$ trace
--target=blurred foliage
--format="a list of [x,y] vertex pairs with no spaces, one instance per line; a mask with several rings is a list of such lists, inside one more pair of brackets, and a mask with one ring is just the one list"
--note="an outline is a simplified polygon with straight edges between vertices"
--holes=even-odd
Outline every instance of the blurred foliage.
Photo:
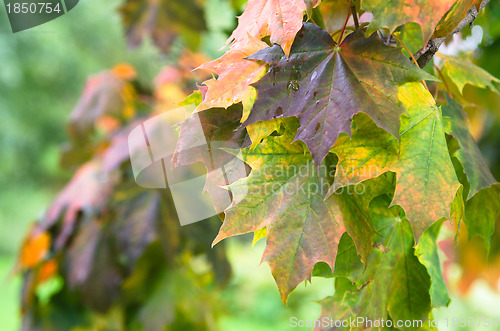
[[66,139],[64,124],[89,74],[112,66],[119,61],[127,61],[140,70],[139,79],[147,81],[153,78],[165,61],[154,46],[148,43],[133,51],[128,51],[124,40],[119,16],[112,14],[121,1],[106,1],[88,0],[83,2],[69,14],[34,29],[12,34],[3,5],[0,11],[0,121],[3,125],[0,134],[0,283],[0,318],[3,330],[16,330],[19,323],[18,294],[20,286],[18,278],[7,277],[15,258],[14,254],[18,249],[31,221],[42,212],[56,192],[71,175],[72,169],[61,170],[59,166],[60,146]]
[[[68,167],[78,166],[74,176],[54,201],[44,216],[35,224],[22,247],[18,268],[23,271],[24,279],[22,299],[23,330],[70,330],[80,325],[86,329],[109,330],[127,330],[131,329],[164,330],[166,325],[173,330],[184,328],[189,329],[210,330],[215,328],[217,286],[226,283],[230,270],[223,248],[210,249],[210,243],[220,222],[218,218],[191,226],[180,227],[169,191],[144,190],[135,183],[129,162],[127,138],[132,128],[141,123],[136,121],[152,112],[154,107],[161,112],[169,109],[173,99],[182,99],[187,93],[178,88],[156,102],[152,94],[136,89],[135,68],[122,64],[89,79],[80,100],[72,113],[69,128],[71,143],[66,149],[66,163]],[[159,96],[170,90],[168,86],[191,86],[182,78],[187,74],[177,67],[165,67],[161,81],[157,81],[155,95]],[[47,282],[55,278],[60,279],[60,285],[49,292],[42,290]],[[85,153],[78,153],[80,146],[86,146]],[[75,312],[67,315],[68,309]]]
[[[173,56],[161,55],[148,38],[139,49],[131,50],[127,48],[117,10],[122,1],[91,1],[84,1],[71,13],[40,27],[13,35],[8,27],[5,12],[0,10],[0,58],[2,65],[0,80],[0,122],[5,125],[0,134],[0,186],[2,190],[0,202],[0,273],[4,277],[11,268],[13,259],[12,253],[16,251],[30,220],[40,213],[63,183],[75,169],[77,163],[67,164],[62,170],[58,165],[60,158],[60,146],[67,140],[64,127],[69,111],[74,105],[89,73],[97,72],[123,61],[133,64],[138,73],[134,83],[139,88],[143,85],[149,85],[165,63],[178,62],[183,40],[178,41],[173,47]],[[20,286],[17,280],[13,281],[8,278],[1,285],[2,294],[0,319],[5,330],[13,330],[17,321],[18,311],[15,303],[17,295],[14,291]],[[206,41],[203,46],[210,52],[217,54],[216,46]],[[73,144],[78,141],[68,129]],[[62,162],[66,162],[65,152]],[[69,147],[67,142],[63,150]],[[225,23],[221,19],[219,25]]]
[[[0,34],[2,73],[0,77],[0,108],[3,110],[0,115],[4,128],[0,133],[1,148],[0,153],[2,160],[0,175],[0,184],[13,181],[22,182],[27,173],[32,177],[23,183],[28,183],[34,180],[49,185],[58,175],[54,173],[57,151],[53,148],[65,140],[65,134],[60,129],[64,124],[68,111],[73,105],[78,94],[75,87],[82,86],[89,72],[94,72],[113,66],[116,62],[127,61],[137,66],[141,80],[150,80],[159,69],[163,61],[155,48],[147,45],[139,50],[127,53],[118,17],[108,14],[118,5],[119,1],[110,1],[105,4],[95,1],[86,1],[79,5],[76,11],[36,29],[16,34],[10,33],[7,25],[2,24],[0,28],[5,29]],[[100,31],[105,37],[96,39],[88,29],[88,25],[95,31]],[[157,60],[148,62],[141,60],[146,57]],[[0,16],[6,15],[2,10]]]

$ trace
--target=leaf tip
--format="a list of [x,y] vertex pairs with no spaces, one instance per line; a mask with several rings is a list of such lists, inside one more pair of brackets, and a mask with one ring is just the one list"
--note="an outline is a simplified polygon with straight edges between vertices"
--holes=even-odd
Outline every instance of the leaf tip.
[[225,236],[220,232],[219,233],[213,241],[211,245],[211,249],[212,248],[221,241],[227,237]]

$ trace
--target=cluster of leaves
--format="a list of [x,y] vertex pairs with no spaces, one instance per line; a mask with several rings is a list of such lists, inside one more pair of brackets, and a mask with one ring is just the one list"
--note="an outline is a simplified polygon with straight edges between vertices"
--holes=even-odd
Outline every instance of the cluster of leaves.
[[189,87],[190,80],[183,78],[190,71],[168,66],[159,74],[155,93],[149,92],[137,82],[134,68],[124,64],[89,78],[80,100],[72,113],[68,130],[72,139],[65,149],[63,160],[67,168],[76,170],[74,176],[60,193],[44,215],[32,228],[23,245],[17,268],[23,273],[22,309],[23,313],[23,330],[142,330],[188,329],[211,330],[215,328],[214,321],[219,312],[216,303],[220,287],[228,280],[231,271],[223,248],[210,250],[210,234],[214,236],[220,223],[217,217],[194,227],[180,227],[171,196],[168,190],[145,190],[136,185],[129,162],[128,134],[155,106],[158,112],[168,110],[173,99],[181,98],[187,94],[179,86]]
[[[336,295],[323,301],[326,317],[362,316],[374,320],[427,320],[432,308],[448,306],[449,298],[438,256],[438,237],[442,223],[452,221],[456,234],[465,227],[469,237],[480,237],[488,248],[500,210],[500,190],[468,129],[468,117],[459,104],[465,84],[497,92],[498,80],[466,59],[438,54],[443,60],[439,66],[420,69],[413,55],[435,40],[452,35],[467,15],[486,5],[487,1],[396,1],[390,6],[381,1],[324,1],[250,0],[228,40],[229,48],[221,58],[200,66],[218,75],[204,83],[202,99],[197,107],[197,116],[207,115],[215,109],[226,108],[227,123],[216,122],[217,128],[234,127],[233,113],[240,118],[240,129],[245,128],[251,140],[250,146],[241,145],[242,160],[252,168],[249,176],[226,184],[233,195],[233,203],[225,211],[225,220],[213,244],[231,236],[254,232],[256,239],[268,238],[262,260],[269,264],[284,303],[297,285],[313,276],[336,277]],[[363,22],[367,16],[364,12],[374,15],[370,22]],[[209,138],[218,141],[224,138],[214,135]],[[393,47],[392,39],[403,47]],[[182,150],[184,135],[177,148]],[[336,25],[339,30],[325,30]],[[214,121],[202,125],[214,126]]]
[[[336,294],[322,301],[324,315],[336,319],[359,316],[377,320],[426,320],[434,307],[448,306],[449,298],[438,254],[441,228],[452,222],[453,235],[481,239],[488,250],[500,209],[500,188],[491,174],[468,128],[464,90],[468,85],[498,93],[498,80],[470,62],[468,58],[439,55],[441,62],[420,69],[414,56],[438,39],[450,36],[469,14],[483,8],[487,0],[392,1],[392,6],[380,0],[249,0],[228,41],[225,55],[198,67],[214,76],[183,102],[195,102],[197,112],[180,126],[180,137],[173,163],[178,166],[202,161],[209,171],[225,164],[229,152],[242,157],[250,173],[236,178],[209,178],[206,187],[218,209],[218,195],[222,187],[230,190],[234,201],[220,216],[224,221],[217,236],[210,237],[214,222],[202,222],[188,228],[179,228],[168,192],[144,191],[135,185],[128,160],[127,134],[156,103],[156,113],[170,109],[164,105],[184,98],[176,92],[187,75],[173,67],[161,74],[156,94],[139,85],[131,68],[123,65],[92,78],[70,120],[71,145],[66,149],[63,160],[66,166],[79,165],[78,172],[27,237],[19,262],[24,274],[23,306],[26,330],[55,328],[54,320],[75,325],[92,323],[97,328],[162,330],[165,326],[209,329],[216,292],[204,288],[228,276],[223,250],[208,251],[207,240],[215,244],[228,237],[253,232],[255,240],[267,238],[263,260],[269,264],[284,303],[298,284],[315,276],[335,278]],[[188,1],[179,9],[179,2],[167,0],[148,1],[130,0],[121,8],[131,45],[148,35],[165,51],[180,34],[192,48],[199,44],[199,31],[206,29],[200,14],[201,1]],[[196,134],[193,121],[200,121],[207,141],[228,141],[242,147],[237,151],[223,150],[220,158],[206,158],[195,149],[185,149]],[[64,280],[44,306],[44,283],[57,278]],[[77,322],[57,318],[60,306],[73,305]],[[190,261],[199,255],[206,256],[211,272],[197,270]],[[90,312],[107,312],[104,321]],[[198,302],[206,304],[205,309],[192,307]],[[168,306],[170,314],[156,313]]]

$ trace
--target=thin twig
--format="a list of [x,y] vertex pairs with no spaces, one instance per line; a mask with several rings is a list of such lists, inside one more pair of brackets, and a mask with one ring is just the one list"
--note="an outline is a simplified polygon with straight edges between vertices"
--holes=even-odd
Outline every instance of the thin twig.
[[354,22],[356,29],[359,29],[359,23],[357,14],[356,9],[356,3],[353,3],[351,7],[351,12]]

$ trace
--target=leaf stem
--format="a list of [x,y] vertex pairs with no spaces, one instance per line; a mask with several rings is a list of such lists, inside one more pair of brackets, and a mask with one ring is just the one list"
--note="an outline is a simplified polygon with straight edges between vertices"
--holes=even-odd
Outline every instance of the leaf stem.
[[449,96],[453,99],[453,95],[452,97],[451,91],[447,82],[444,77],[444,76],[438,66],[434,65],[434,67],[437,71],[445,87],[445,89]]
[[[336,32],[330,34],[332,37],[333,38],[342,31],[340,30],[339,30],[335,31]],[[350,27],[348,26],[347,25],[346,30],[350,30],[354,31],[357,30],[353,27]],[[362,29],[363,25],[367,25],[369,23],[364,23],[360,26]]]
[[347,25],[349,18],[351,14],[351,8],[352,0],[349,0],[349,2],[347,16],[341,31],[338,44],[341,44],[345,29]]

